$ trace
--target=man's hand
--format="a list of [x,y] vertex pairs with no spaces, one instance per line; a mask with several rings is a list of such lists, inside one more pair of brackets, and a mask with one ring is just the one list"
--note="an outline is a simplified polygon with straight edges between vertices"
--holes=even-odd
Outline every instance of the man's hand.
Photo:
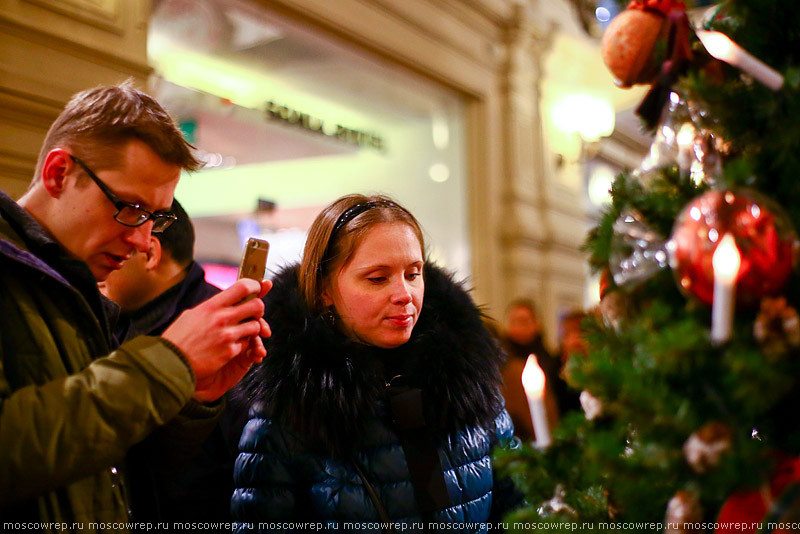
[[[241,379],[253,363],[261,361],[267,354],[261,338],[271,336],[270,328],[263,318],[264,308],[263,298],[272,287],[271,281],[260,282],[243,278],[227,289],[195,307],[182,313],[165,331],[162,336],[175,345],[185,354],[196,376],[195,399],[202,402],[216,400]],[[242,303],[243,298],[253,294],[259,297]]]
[[250,338],[253,340],[247,349],[224,365],[219,371],[203,379],[197,379],[195,393],[192,398],[199,402],[211,402],[219,398],[241,380],[254,363],[260,363],[264,356],[253,356],[258,352],[257,345],[264,349],[260,338]]

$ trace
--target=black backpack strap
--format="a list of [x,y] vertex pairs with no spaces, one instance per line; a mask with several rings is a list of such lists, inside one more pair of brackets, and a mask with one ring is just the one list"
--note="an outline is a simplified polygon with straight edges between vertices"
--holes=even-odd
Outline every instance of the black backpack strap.
[[383,504],[374,487],[366,476],[359,462],[355,457],[352,462],[361,480],[370,499],[378,514],[379,520],[389,526],[381,529],[384,534],[394,534],[395,530],[391,524],[391,520]]
[[448,492],[433,430],[426,424],[423,408],[422,392],[419,388],[403,389],[391,387],[389,396],[392,417],[404,451],[417,503],[424,520],[431,521],[434,511],[442,510],[452,506]]

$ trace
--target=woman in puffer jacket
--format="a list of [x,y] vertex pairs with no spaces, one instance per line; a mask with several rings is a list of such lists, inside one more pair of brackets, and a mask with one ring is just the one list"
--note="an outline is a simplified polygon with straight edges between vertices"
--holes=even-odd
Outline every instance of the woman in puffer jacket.
[[234,475],[236,487],[231,508],[240,530],[278,531],[335,528],[339,532],[425,532],[428,528],[481,533],[520,500],[512,485],[493,476],[491,454],[494,446],[518,447],[499,392],[502,353],[481,322],[481,314],[465,290],[444,271],[425,262],[422,230],[414,217],[400,205],[384,196],[351,195],[338,199],[321,212],[311,227],[301,265],[288,267],[278,274],[266,301],[266,317],[272,329],[267,358],[243,382],[236,395],[250,403],[250,418],[242,434]]

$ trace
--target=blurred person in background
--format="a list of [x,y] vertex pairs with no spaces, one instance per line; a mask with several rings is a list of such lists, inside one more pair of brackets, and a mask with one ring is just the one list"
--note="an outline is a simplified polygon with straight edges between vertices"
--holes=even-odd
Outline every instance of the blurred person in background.
[[[220,293],[220,289],[206,281],[204,269],[194,260],[195,233],[191,219],[177,200],[173,200],[171,210],[178,219],[161,233],[151,235],[147,251],[134,253],[121,269],[113,272],[100,284],[101,292],[120,306],[121,315],[114,332],[118,339],[124,341],[140,335],[158,336],[183,312]],[[166,522],[206,521],[211,522],[231,522],[229,498],[233,490],[232,470],[236,452],[236,442],[228,443],[224,437],[234,432],[227,430],[228,418],[224,415],[211,434],[195,452],[187,452],[182,459],[166,461],[151,439],[133,447],[128,456],[128,486],[133,516],[137,521]]]
[[526,298],[520,298],[512,301],[506,309],[502,326],[502,338],[503,346],[510,357],[526,360],[529,354],[534,353],[543,360],[553,360],[544,345],[541,324],[532,301]]
[[558,411],[551,385],[556,378],[560,367],[558,359],[551,356],[544,345],[540,322],[532,300],[525,298],[519,298],[512,301],[506,308],[502,328],[501,340],[508,357],[503,367],[503,393],[506,403],[506,407],[512,419],[517,436],[522,440],[531,441],[535,438],[528,402],[522,383],[521,377],[529,355],[535,354],[539,365],[545,374],[545,403],[548,422],[551,428],[558,423]]
[[586,355],[588,346],[581,328],[582,321],[587,317],[587,313],[582,310],[577,309],[571,311],[562,319],[560,331],[560,368],[552,388],[558,405],[559,413],[562,417],[568,412],[574,410],[581,410],[581,405],[579,400],[580,392],[572,388],[568,382],[568,371],[567,364],[569,359],[576,356],[580,357]]
[[181,169],[194,170],[199,164],[171,118],[153,98],[128,85],[95,88],[75,95],[50,128],[41,149],[32,183],[18,202],[0,192],[0,470],[0,516],[6,522],[67,523],[72,529],[91,532],[91,523],[115,524],[124,532],[129,516],[123,461],[130,447],[145,439],[155,439],[163,456],[178,454],[189,444],[204,439],[223,409],[217,400],[244,375],[251,365],[266,355],[261,336],[269,336],[260,298],[239,304],[246,295],[265,295],[271,284],[244,280],[182,315],[158,337],[139,336],[116,348],[111,329],[118,308],[100,294],[97,285],[137,253],[145,254],[152,233],[164,230],[177,218],[170,210]]
[[499,390],[502,353],[494,338],[482,327],[482,315],[466,291],[448,273],[426,262],[422,230],[412,214],[388,197],[351,195],[336,200],[319,214],[310,230],[301,264],[288,267],[278,274],[266,305],[274,335],[268,342],[269,357],[251,372],[236,393],[252,401],[251,418],[243,431],[236,467],[232,509],[235,520],[255,523],[276,520],[328,521],[328,525],[354,521],[390,521],[410,527],[412,522],[435,521],[440,523],[497,521],[521,499],[509,482],[492,474],[492,448],[517,446]]

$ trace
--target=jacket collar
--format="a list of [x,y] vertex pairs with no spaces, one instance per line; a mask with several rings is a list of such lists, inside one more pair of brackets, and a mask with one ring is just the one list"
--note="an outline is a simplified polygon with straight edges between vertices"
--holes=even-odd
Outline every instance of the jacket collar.
[[463,287],[454,281],[451,275],[433,265],[425,265],[425,296],[422,310],[409,342],[395,349],[380,349],[359,344],[346,338],[322,319],[309,314],[298,292],[298,266],[289,267],[275,277],[273,290],[265,297],[266,317],[273,333],[267,344],[268,357],[250,373],[236,393],[237,400],[258,401],[270,412],[299,432],[307,441],[337,454],[344,454],[366,438],[368,422],[380,413],[385,386],[384,375],[386,363],[403,375],[405,384],[422,389],[427,423],[445,431],[454,431],[469,426],[489,426],[501,408],[502,400],[499,393],[502,353],[496,341],[483,327],[482,314]]
[[68,256],[52,235],[32,216],[8,195],[0,191],[0,254],[50,277],[62,284],[78,292],[85,300],[92,313],[97,319],[107,340],[112,340],[111,326],[119,313],[116,304],[102,296],[97,288],[95,279],[89,268],[84,262]]
[[9,196],[0,191],[0,217],[7,227],[1,230],[0,253],[21,263],[38,270],[58,280],[66,285],[70,285],[63,276],[42,259],[55,256],[60,253],[60,247],[51,235],[23,208]]

